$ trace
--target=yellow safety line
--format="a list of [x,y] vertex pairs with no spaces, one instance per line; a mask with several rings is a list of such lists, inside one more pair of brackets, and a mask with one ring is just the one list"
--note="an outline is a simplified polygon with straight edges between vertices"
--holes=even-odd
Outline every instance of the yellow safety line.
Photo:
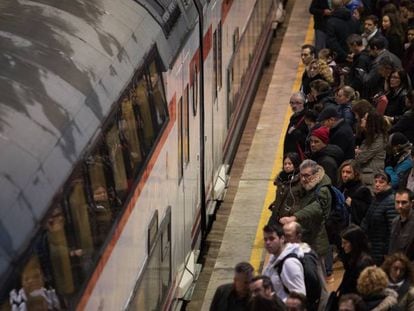
[[[268,221],[271,213],[267,208],[274,199],[275,193],[275,188],[273,184],[273,179],[282,167],[283,150],[284,136],[292,113],[291,109],[287,109],[284,120],[284,122],[280,136],[270,179],[267,192],[262,210],[261,216],[257,228],[254,244],[253,244],[250,258],[250,262],[257,272],[261,272],[259,270],[261,263],[264,249],[262,229]],[[293,87],[293,92],[299,91],[302,75],[304,68],[303,64],[300,61],[298,68],[295,81]],[[304,44],[312,44],[314,36],[313,27],[313,19],[311,18],[306,35]]]

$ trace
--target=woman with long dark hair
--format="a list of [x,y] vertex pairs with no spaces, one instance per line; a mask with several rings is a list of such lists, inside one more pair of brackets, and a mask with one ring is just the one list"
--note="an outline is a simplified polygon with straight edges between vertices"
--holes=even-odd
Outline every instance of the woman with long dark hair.
[[341,284],[339,285],[338,292],[340,296],[351,293],[358,293],[357,288],[357,281],[360,274],[365,268],[374,264],[373,258],[369,255],[369,246],[367,237],[360,227],[355,225],[351,225],[343,231],[341,236],[342,242],[342,249],[344,254],[341,256],[343,263],[345,272]]
[[410,91],[407,95],[405,101],[406,110],[402,116],[393,118],[393,124],[389,132],[391,134],[397,132],[401,133],[414,145],[414,91]]
[[402,58],[404,49],[403,47],[404,41],[404,32],[398,17],[395,13],[385,13],[382,18],[382,32],[387,40],[388,42],[388,50],[400,58]]
[[273,212],[269,220],[268,224],[274,224],[279,223],[279,219],[286,216],[291,216],[300,208],[299,201],[299,196],[302,190],[300,185],[299,168],[301,161],[299,155],[296,153],[287,153],[283,159],[283,169],[277,176],[274,181],[274,185],[277,186],[276,194],[276,198],[268,208]]
[[405,100],[410,88],[409,78],[405,70],[401,69],[397,69],[392,71],[388,78],[386,82],[386,95],[388,102],[383,115],[390,117],[397,117],[402,115],[406,109]]
[[366,100],[361,100],[354,105],[352,109],[355,114],[357,121],[357,134],[361,139],[361,144],[355,149],[355,159],[360,166],[362,171],[362,182],[367,185],[372,185],[373,175],[378,171],[384,169],[384,163],[386,152],[385,150],[387,145],[388,135],[388,126],[383,117],[379,113],[372,109],[366,112],[365,105]]

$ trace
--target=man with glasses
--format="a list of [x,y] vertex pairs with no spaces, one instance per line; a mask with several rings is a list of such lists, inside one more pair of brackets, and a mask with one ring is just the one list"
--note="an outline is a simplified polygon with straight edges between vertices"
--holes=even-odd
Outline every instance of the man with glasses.
[[393,221],[391,229],[391,235],[389,249],[389,254],[397,252],[403,252],[412,262],[414,259],[414,216],[413,205],[414,195],[410,190],[406,189],[402,189],[396,191],[395,198],[395,208],[399,215]]
[[305,121],[305,116],[306,110],[304,109],[305,101],[305,96],[300,92],[296,92],[291,95],[290,100],[290,105],[293,113],[290,119],[286,134],[285,133],[284,148],[284,156],[288,153],[293,152],[297,153],[302,160],[304,158],[305,144],[306,138],[308,134],[308,128]]
[[308,244],[318,255],[322,264],[324,261],[324,257],[328,254],[329,244],[327,233],[325,228],[325,224],[330,210],[332,197],[328,187],[331,183],[330,179],[325,173],[324,169],[314,161],[307,159],[300,166],[300,182],[305,191],[303,196],[299,198],[301,209],[289,217],[284,217],[279,220],[284,226],[288,223],[296,221],[301,225],[303,230],[302,235],[302,241]]

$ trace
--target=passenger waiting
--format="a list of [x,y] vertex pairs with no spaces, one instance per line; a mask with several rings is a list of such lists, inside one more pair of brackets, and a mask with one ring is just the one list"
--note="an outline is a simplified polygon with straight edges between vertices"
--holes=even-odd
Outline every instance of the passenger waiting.
[[291,216],[300,208],[299,199],[302,189],[300,184],[299,171],[300,159],[297,153],[287,153],[283,159],[283,169],[274,180],[274,184],[276,187],[276,197],[269,207],[272,213],[268,223],[273,224],[279,223],[280,218],[287,216]]
[[372,200],[372,196],[369,188],[364,185],[361,180],[361,170],[358,164],[355,160],[345,160],[341,165],[339,169],[339,189],[344,193],[345,201],[350,213],[351,218],[350,222],[359,226],[364,218]]
[[400,253],[396,253],[388,256],[384,262],[382,268],[387,275],[389,279],[389,283],[388,287],[394,290],[398,293],[398,307],[402,310],[414,310],[414,266],[410,261],[404,254]]

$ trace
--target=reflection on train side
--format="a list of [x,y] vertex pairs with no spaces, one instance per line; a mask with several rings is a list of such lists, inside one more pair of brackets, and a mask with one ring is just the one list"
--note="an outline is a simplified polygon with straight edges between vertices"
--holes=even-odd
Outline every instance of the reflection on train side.
[[149,156],[168,119],[168,112],[160,69],[157,63],[157,55],[155,49],[137,73],[111,112],[110,116],[102,126],[102,134],[91,144],[92,148],[87,153],[73,168],[73,172],[60,193],[56,198],[38,233],[20,261],[9,273],[9,277],[1,288],[0,310],[9,310],[14,308],[24,310],[50,310],[73,309],[97,263],[103,247],[109,239],[114,225],[126,206],[127,200],[139,178]]

